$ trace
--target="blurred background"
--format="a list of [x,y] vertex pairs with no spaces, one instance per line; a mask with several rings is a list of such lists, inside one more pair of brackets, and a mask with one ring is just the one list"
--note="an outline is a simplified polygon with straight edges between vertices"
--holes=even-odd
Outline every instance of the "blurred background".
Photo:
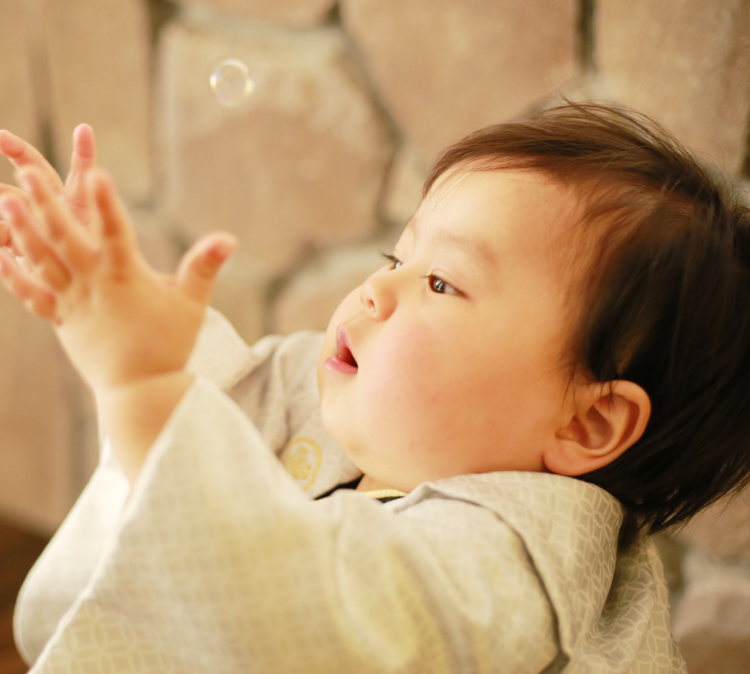
[[[0,125],[36,144],[63,174],[67,172],[73,128],[82,121],[94,125],[102,165],[113,174],[133,216],[144,253],[155,267],[170,272],[188,245],[204,232],[220,228],[237,234],[242,246],[223,271],[214,303],[250,343],[266,333],[323,327],[341,298],[379,266],[417,204],[427,168],[439,149],[478,128],[569,99],[614,101],[638,108],[666,126],[702,157],[741,181],[748,172],[748,122],[750,118],[750,0],[147,0],[0,0]],[[91,399],[65,361],[48,327],[0,292],[0,520],[44,538],[54,533],[97,462],[96,420]],[[750,499],[747,495],[725,508],[723,504],[703,515],[682,534],[659,539],[675,605],[674,628],[693,674],[748,672],[750,659]],[[221,106],[208,82],[219,63],[230,57],[247,64],[254,93],[234,107]],[[11,182],[11,166],[2,165],[0,182]]]

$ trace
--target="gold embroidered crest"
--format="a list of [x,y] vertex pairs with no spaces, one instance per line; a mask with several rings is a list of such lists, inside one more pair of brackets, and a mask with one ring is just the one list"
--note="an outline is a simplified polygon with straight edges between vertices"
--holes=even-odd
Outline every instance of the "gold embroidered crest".
[[295,437],[290,440],[279,456],[286,471],[294,478],[304,483],[301,489],[306,490],[314,481],[322,462],[322,454],[320,448],[312,439],[304,437]]

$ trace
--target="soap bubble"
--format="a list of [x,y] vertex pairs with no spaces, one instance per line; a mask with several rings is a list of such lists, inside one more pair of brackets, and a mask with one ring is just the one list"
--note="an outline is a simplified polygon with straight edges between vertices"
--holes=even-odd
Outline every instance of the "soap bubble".
[[255,82],[250,76],[248,68],[242,61],[235,59],[227,59],[218,64],[210,77],[209,82],[218,102],[222,105],[228,107],[234,107],[240,105],[254,92]]

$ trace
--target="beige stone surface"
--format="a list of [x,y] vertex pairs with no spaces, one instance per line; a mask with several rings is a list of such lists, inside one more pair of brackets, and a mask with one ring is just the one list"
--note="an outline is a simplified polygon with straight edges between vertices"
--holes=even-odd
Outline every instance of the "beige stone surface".
[[24,524],[49,533],[57,527],[72,504],[88,469],[83,451],[77,451],[90,429],[85,428],[77,376],[71,371],[51,330],[45,322],[30,315],[3,289],[0,294],[0,385],[0,512]]
[[[0,0],[0,21],[6,29],[0,43],[0,128],[7,129],[35,144],[39,144],[40,136],[32,87],[31,66],[24,0]],[[4,157],[0,157],[0,183],[12,183],[13,169]]]
[[428,174],[428,167],[411,148],[404,147],[399,150],[389,171],[384,190],[383,214],[386,219],[395,224],[403,226],[414,213],[418,207],[421,201],[423,186]]
[[[168,214],[191,238],[220,227],[239,236],[243,255],[256,272],[268,278],[284,273],[300,258],[310,243],[324,246],[366,238],[375,225],[375,210],[393,148],[388,133],[352,69],[341,33],[331,28],[303,32],[272,29],[267,26],[211,23],[203,16],[190,15],[181,23],[174,23],[164,32],[159,54],[162,95],[159,105],[159,142],[162,159],[163,198]],[[219,105],[209,86],[209,77],[217,64],[230,57],[240,59],[250,68],[256,90],[243,104],[230,108]]]
[[345,248],[320,257],[298,272],[278,295],[272,309],[271,331],[285,335],[303,329],[325,330],[334,311],[343,298],[353,289],[359,285],[371,274],[386,263],[382,256],[382,252],[390,252],[393,244],[380,246],[376,244],[354,248]]
[[100,163],[112,173],[122,193],[134,200],[146,200],[151,193],[152,177],[150,150],[150,39],[147,8],[144,0],[45,0],[44,11],[51,89],[51,118],[57,162],[62,172],[67,172],[72,144],[72,131],[81,121],[94,125],[100,156]]
[[486,125],[503,121],[521,112],[577,73],[577,20],[579,3],[575,0],[494,0],[462,0],[341,0],[342,23],[363,53],[372,78],[388,109],[424,160],[429,162],[434,154],[466,134]]
[[179,245],[174,231],[165,215],[157,210],[135,206],[130,206],[128,210],[136,230],[139,248],[148,263],[158,271],[171,274],[175,272],[184,251],[184,245]]
[[[36,117],[42,129],[49,124],[51,107],[50,98],[49,61],[45,30],[46,19],[45,4],[48,0],[22,0],[26,16],[25,27],[29,65],[31,73],[31,86]],[[35,140],[35,145],[39,145]]]
[[742,0],[673,0],[669,2],[654,2],[650,0],[598,0],[596,8],[595,60],[616,99],[644,112],[663,124],[694,150],[733,173],[739,170],[745,156],[748,116],[750,109],[750,88],[746,85],[750,77],[750,6]]
[[708,553],[721,557],[750,559],[750,488],[735,498],[722,500],[710,507],[692,519],[680,534],[680,539],[685,543],[696,547]]
[[236,252],[225,264],[220,272],[212,305],[228,318],[240,336],[249,344],[256,342],[265,333],[266,301],[268,290],[267,283],[253,272],[253,267],[240,251]]
[[186,0],[182,0],[181,5],[207,8],[269,22],[280,23],[296,26],[311,26],[323,22],[334,5],[336,0]]
[[689,674],[746,674],[750,660],[750,565],[723,565],[700,555],[691,554],[686,560],[686,574],[689,579],[689,585],[673,618],[673,633],[687,664]]

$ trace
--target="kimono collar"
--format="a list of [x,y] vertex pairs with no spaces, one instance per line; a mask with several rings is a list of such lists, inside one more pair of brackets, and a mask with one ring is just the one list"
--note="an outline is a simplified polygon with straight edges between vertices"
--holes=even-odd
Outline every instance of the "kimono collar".
[[[520,537],[548,595],[556,615],[561,650],[574,661],[586,651],[588,657],[611,646],[605,619],[613,601],[613,578],[618,575],[620,581],[641,579],[648,585],[642,601],[618,602],[617,606],[633,607],[634,616],[609,616],[614,620],[631,620],[635,633],[645,631],[648,623],[651,569],[643,565],[643,550],[637,546],[633,554],[641,560],[621,569],[618,565],[617,542],[623,511],[619,501],[601,488],[573,478],[544,473],[518,472],[496,472],[458,476],[421,485],[407,496],[386,506],[399,513],[427,498],[447,498],[463,500],[492,511]],[[612,631],[613,639],[620,638],[621,643],[613,645],[618,650],[637,648],[636,638],[631,643],[621,639],[623,633]]]

